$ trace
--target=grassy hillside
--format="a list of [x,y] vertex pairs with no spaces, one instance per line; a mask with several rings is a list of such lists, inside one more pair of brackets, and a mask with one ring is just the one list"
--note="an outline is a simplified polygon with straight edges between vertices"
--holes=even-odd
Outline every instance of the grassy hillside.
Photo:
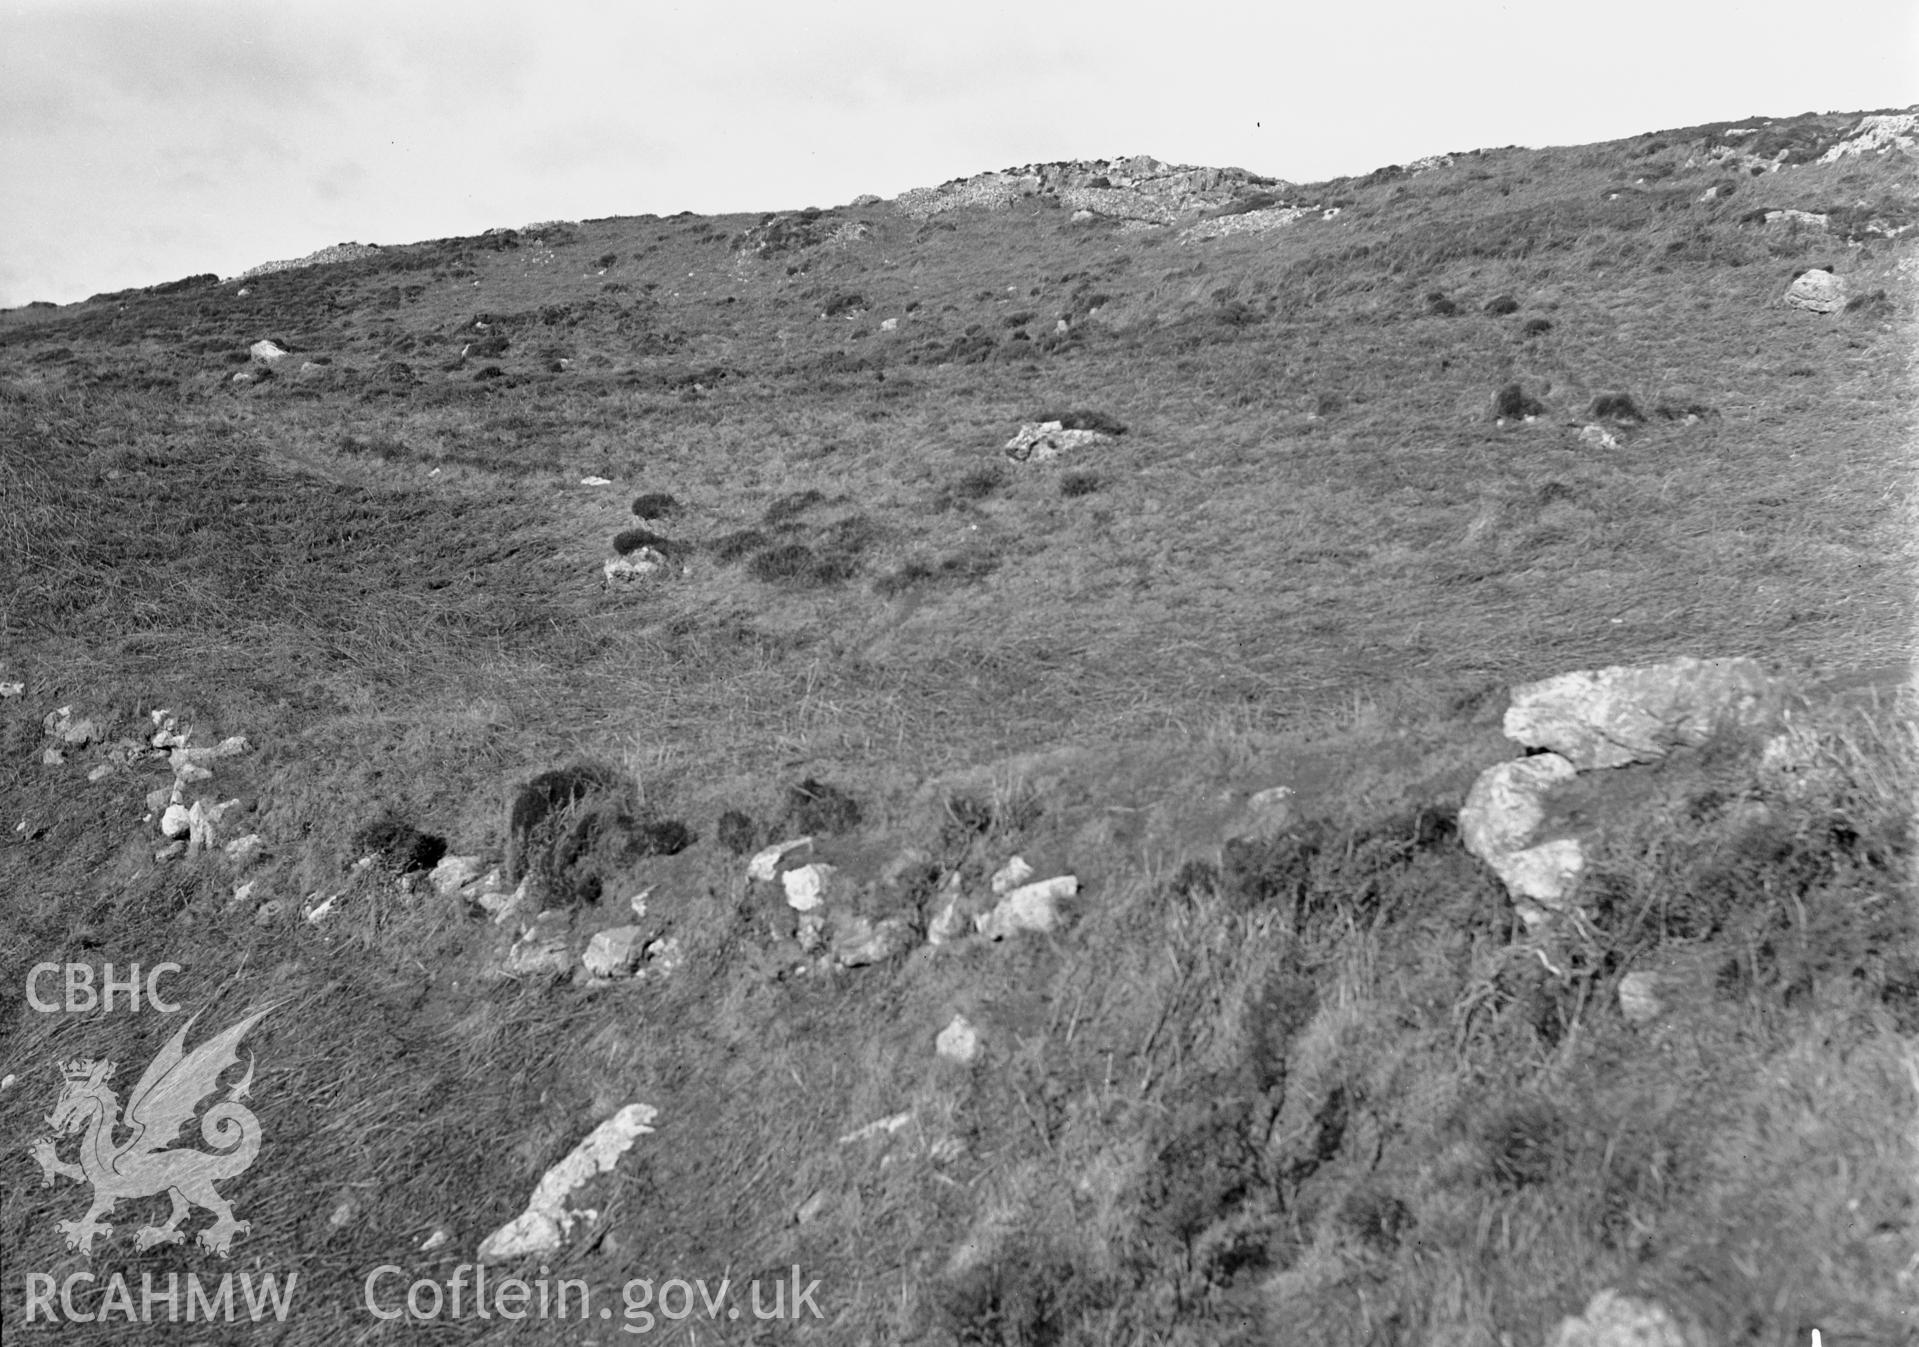
[[[1655,1298],[1719,1343],[1912,1342],[1918,1003],[1909,817],[1919,778],[1902,666],[1910,652],[1914,159],[1896,152],[1816,163],[1856,117],[1706,126],[1582,148],[1490,150],[1318,185],[1245,184],[1211,218],[1311,207],[1265,233],[1130,228],[1044,196],[929,213],[888,203],[737,217],[607,218],[412,245],[225,282],[205,277],[0,316],[0,682],[26,685],[0,705],[0,984],[23,988],[35,964],[180,964],[166,987],[208,1033],[275,1004],[247,1040],[264,1149],[223,1191],[250,1225],[227,1264],[188,1245],[134,1248],[160,1199],[130,1200],[89,1260],[59,1235],[84,1199],[25,1155],[57,1093],[56,1059],[113,1057],[122,1098],[184,1016],[0,1011],[7,1340],[617,1341],[631,1281],[818,1279],[819,1319],[657,1320],[663,1341],[1538,1343],[1603,1286]],[[1498,728],[1512,682],[1685,654],[1755,656],[1795,687],[1822,772],[1788,792],[1740,741],[1631,774],[1633,801],[1588,875],[1589,922],[1529,936],[1453,824],[1476,772],[1519,751]],[[633,1101],[658,1109],[657,1129],[590,1192],[599,1217],[546,1266],[587,1283],[609,1322],[377,1319],[363,1285],[382,1264],[443,1283],[593,1126]],[[518,930],[408,874],[417,838],[501,864],[515,795],[540,772],[587,765],[619,785],[579,845],[534,867],[573,947],[633,912],[684,961],[611,984],[500,972]],[[296,1309],[273,1327],[26,1323],[23,1276],[241,1270],[298,1271]],[[847,883],[849,913],[912,930],[912,953],[849,969],[810,953],[778,888],[746,880],[752,850],[805,832]],[[110,747],[151,736],[160,710],[204,746],[244,734],[250,749],[212,764],[220,841],[257,832],[260,856],[155,858],[166,760]],[[1065,930],[999,942],[919,943],[953,888],[975,900],[1010,855],[1081,882]],[[1000,447],[1023,423],[1063,412],[1124,432],[1052,463],[1007,461]],[[1254,792],[1288,785],[1290,825],[1259,842],[1222,846]],[[1681,989],[1651,1025],[1623,1017],[1621,978],[1656,967]],[[1835,269],[1853,301],[1825,316],[1778,303],[1805,268]],[[670,564],[648,581],[606,584],[601,562],[648,544]],[[66,706],[100,735],[48,764],[46,717]],[[984,1042],[970,1068],[935,1056],[934,1038],[958,1013]]]

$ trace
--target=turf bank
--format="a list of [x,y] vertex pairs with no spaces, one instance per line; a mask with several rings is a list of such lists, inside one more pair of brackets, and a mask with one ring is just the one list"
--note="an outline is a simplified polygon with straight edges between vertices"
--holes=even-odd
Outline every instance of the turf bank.
[[115,1272],[103,1282],[84,1270],[59,1279],[48,1273],[27,1273],[24,1279],[24,1322],[109,1322],[122,1319],[130,1323],[172,1322],[261,1321],[268,1319],[284,1322],[292,1306],[299,1273],[225,1273],[210,1284],[195,1273],[167,1273],[163,1279],[151,1273],[141,1273],[136,1291],[124,1274]]

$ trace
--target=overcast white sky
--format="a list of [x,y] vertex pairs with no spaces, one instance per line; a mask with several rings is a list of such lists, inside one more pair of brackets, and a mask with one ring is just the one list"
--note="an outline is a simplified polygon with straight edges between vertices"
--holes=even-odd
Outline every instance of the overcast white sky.
[[0,308],[243,268],[343,241],[394,244],[556,218],[827,206],[1015,163],[1147,153],[1172,162],[1228,165],[1307,182],[1456,148],[1582,143],[1704,121],[1919,103],[1919,3],[1867,0],[1827,13],[1785,1],[1617,0],[1602,4],[1326,0],[1313,4],[1111,3],[732,0],[701,4],[396,0],[210,4],[189,0],[0,0]]

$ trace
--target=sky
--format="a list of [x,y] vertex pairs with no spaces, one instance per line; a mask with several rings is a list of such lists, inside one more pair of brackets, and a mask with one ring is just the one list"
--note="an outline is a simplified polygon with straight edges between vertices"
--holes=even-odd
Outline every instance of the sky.
[[1584,143],[1708,121],[1919,104],[1919,0],[1858,0],[1833,24],[1797,1],[1616,0],[1606,4],[1350,0],[1287,5],[1056,3],[712,0],[700,4],[390,0],[240,5],[182,0],[0,0],[0,307],[57,301],[214,271],[223,276],[344,241],[390,245],[561,218],[826,207],[1021,163],[1145,154],[1176,163],[1234,166],[1305,183],[1449,150]]

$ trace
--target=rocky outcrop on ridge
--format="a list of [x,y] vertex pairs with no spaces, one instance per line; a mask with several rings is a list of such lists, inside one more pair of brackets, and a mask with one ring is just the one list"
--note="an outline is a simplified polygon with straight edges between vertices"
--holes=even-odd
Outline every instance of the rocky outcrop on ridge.
[[1071,161],[1030,164],[953,180],[936,187],[910,189],[893,200],[897,210],[919,220],[959,208],[1001,209],[1027,198],[1046,199],[1064,208],[1124,222],[1169,226],[1185,216],[1217,211],[1262,192],[1275,198],[1291,190],[1291,185],[1238,168],[1171,165],[1145,155],[1111,160]]
[[356,260],[381,252],[379,245],[365,245],[349,241],[323,248],[302,258],[266,262],[248,269],[229,280],[243,280],[262,275],[324,264]]

